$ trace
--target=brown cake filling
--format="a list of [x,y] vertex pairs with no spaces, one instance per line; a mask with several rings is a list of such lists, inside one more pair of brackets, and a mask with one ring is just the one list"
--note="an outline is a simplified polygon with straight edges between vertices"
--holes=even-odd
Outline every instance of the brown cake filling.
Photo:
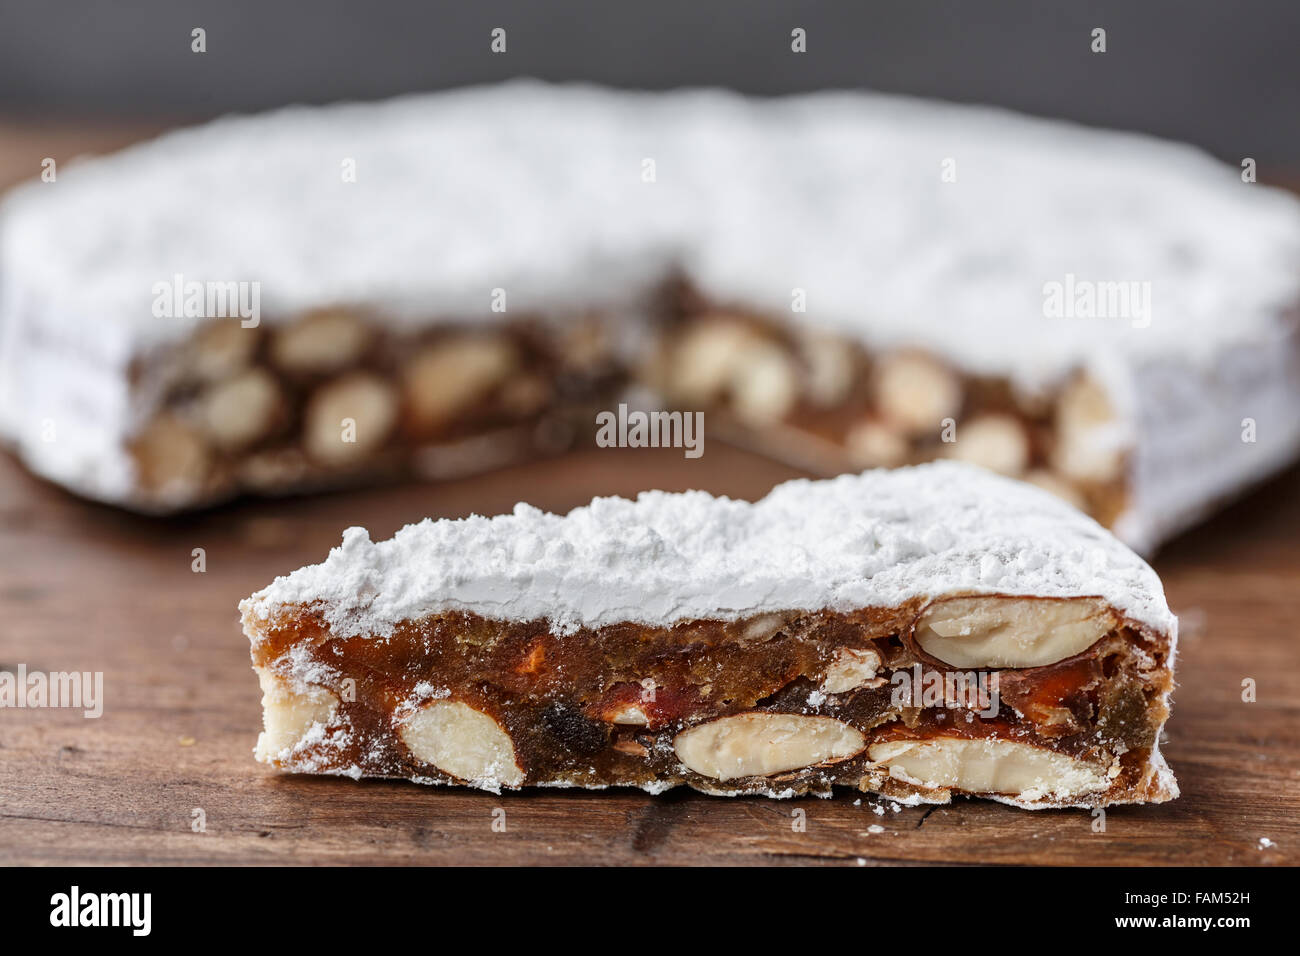
[[274,493],[394,476],[449,477],[557,451],[594,434],[596,412],[612,409],[628,383],[642,379],[679,411],[705,411],[710,431],[823,475],[954,457],[1039,484],[1110,525],[1126,504],[1126,451],[1115,443],[1115,414],[1103,391],[1082,375],[1045,394],[1020,392],[1005,380],[967,375],[922,351],[871,352],[842,336],[811,332],[748,312],[720,308],[674,285],[660,296],[649,359],[633,370],[615,347],[612,316],[595,314],[558,323],[523,317],[489,327],[450,323],[408,331],[354,308],[313,312],[287,324],[244,329],[235,319],[207,321],[192,340],[136,368],[138,394],[156,397],[159,409],[130,445],[148,507],[210,501],[242,493]]
[[565,449],[615,395],[625,376],[611,356],[604,326],[596,317],[558,329],[539,320],[521,318],[488,330],[451,324],[404,334],[353,309],[316,312],[284,327],[243,328],[237,320],[212,321],[159,366],[168,369],[166,380],[148,385],[161,394],[159,414],[135,439],[131,449],[147,494],[159,501],[190,496],[213,500],[245,492],[277,492],[411,474],[445,478]]
[[1102,389],[1081,375],[1046,394],[1021,392],[1004,379],[969,375],[918,349],[874,353],[842,336],[807,331],[743,310],[720,308],[685,289],[646,374],[673,404],[709,410],[722,418],[730,436],[825,475],[876,467],[898,467],[950,456],[1046,487],[1109,526],[1124,509],[1127,461],[1110,434],[1116,416]]
[[[807,792],[844,784],[896,796],[952,789],[985,792],[971,783],[1044,778],[1045,798],[1091,801],[1140,791],[1171,681],[1166,640],[1107,611],[1101,620],[1086,607],[1087,623],[1102,634],[1077,653],[1041,666],[972,669],[945,664],[925,650],[915,622],[943,618],[917,602],[893,609],[766,614],[738,621],[692,620],[665,629],[626,624],[556,636],[545,621],[503,622],[455,611],[401,624],[388,636],[334,637],[316,608],[301,608],[261,625],[251,651],[269,701],[285,699],[307,708],[291,720],[269,713],[262,757],[285,768],[433,780],[506,784],[690,786],[711,792]],[[936,758],[961,766],[952,781],[933,776]],[[1068,620],[1057,629],[1062,641],[1090,639]],[[893,758],[879,749],[925,743]],[[1065,601],[1040,606],[1056,618]],[[908,777],[911,765],[926,768],[927,778]]]

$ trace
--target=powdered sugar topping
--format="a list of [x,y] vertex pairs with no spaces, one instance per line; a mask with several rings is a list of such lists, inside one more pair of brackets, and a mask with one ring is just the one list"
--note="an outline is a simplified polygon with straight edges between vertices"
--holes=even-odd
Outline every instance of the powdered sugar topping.
[[[494,288],[509,291],[509,315],[569,312],[621,302],[681,270],[711,298],[843,332],[877,347],[925,346],[970,369],[1036,384],[1114,355],[1211,357],[1227,342],[1267,340],[1300,291],[1292,265],[1300,254],[1300,204],[1189,147],[976,108],[866,93],[830,93],[761,102],[717,90],[648,94],[514,82],[503,86],[223,119],[61,171],[57,186],[32,182],[7,201],[0,236],[5,273],[23,287],[14,311],[41,310],[44,324],[94,330],[103,351],[124,356],[191,332],[193,320],[152,314],[153,285],[179,274],[191,280],[258,281],[267,322],[290,319],[301,309],[342,304],[370,305],[390,322],[501,319],[490,307]],[[1044,286],[1072,276],[1087,283],[1149,283],[1151,315],[1093,319],[1046,316]],[[802,290],[807,311],[792,311],[793,290]],[[346,161],[355,165],[355,182],[340,175]]]
[[419,522],[376,544],[362,528],[349,528],[326,560],[284,576],[242,603],[246,617],[263,618],[282,605],[318,604],[337,635],[385,635],[402,621],[445,610],[461,610],[500,620],[546,620],[557,634],[631,621],[657,627],[692,618],[735,619],[778,610],[849,610],[956,592],[1025,594],[1054,597],[1098,595],[1138,622],[1163,630],[1174,625],[1160,582],[1151,568],[1101,526],[1044,491],[958,463],[940,462],[905,469],[872,471],[823,481],[787,481],[755,504],[697,492],[644,492],[635,500],[602,497],[561,517],[521,503],[509,515]]

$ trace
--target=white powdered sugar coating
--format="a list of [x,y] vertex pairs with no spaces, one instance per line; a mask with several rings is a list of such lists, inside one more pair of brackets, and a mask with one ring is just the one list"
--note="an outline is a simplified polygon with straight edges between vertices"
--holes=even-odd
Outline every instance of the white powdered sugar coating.
[[[865,93],[825,93],[763,102],[716,90],[648,94],[521,82],[486,88],[224,119],[61,170],[56,184],[34,182],[14,192],[3,208],[0,247],[10,315],[40,314],[49,340],[95,338],[86,348],[118,360],[189,333],[197,320],[152,315],[153,284],[173,279],[260,282],[265,320],[281,321],[312,307],[353,303],[371,306],[395,323],[448,319],[494,321],[492,290],[508,291],[508,315],[557,313],[625,300],[679,269],[710,297],[856,336],[874,347],[927,346],[971,371],[1008,375],[1028,387],[1052,381],[1082,364],[1114,364],[1115,356],[1212,356],[1228,342],[1262,341],[1276,333],[1277,313],[1300,297],[1300,203],[1282,192],[1242,182],[1238,172],[1190,147],[985,109]],[[1152,300],[1149,327],[1128,320],[1045,317],[1043,285],[1069,276],[1089,282],[1149,282]],[[791,311],[795,289],[802,290],[807,311]],[[356,182],[343,181],[343,163],[355,163]]]
[[873,471],[822,481],[787,481],[755,504],[701,493],[644,492],[635,500],[602,497],[561,517],[520,503],[510,515],[424,522],[407,526],[389,540],[374,544],[362,528],[350,528],[325,561],[282,577],[241,604],[247,623],[254,626],[282,606],[318,603],[328,624],[339,635],[387,635],[399,622],[451,609],[503,620],[544,620],[558,634],[630,621],[658,627],[696,618],[732,620],[772,611],[894,607],[912,599],[958,592],[1020,594],[1052,597],[1099,596],[1133,620],[1165,632],[1175,626],[1159,580],[1149,566],[1094,521],[1044,491],[959,463],[938,462],[906,469]]

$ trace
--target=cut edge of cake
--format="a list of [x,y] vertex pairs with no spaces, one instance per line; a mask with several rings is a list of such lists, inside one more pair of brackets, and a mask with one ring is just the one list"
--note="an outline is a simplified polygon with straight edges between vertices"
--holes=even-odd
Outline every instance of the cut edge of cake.
[[[377,565],[369,538],[355,528],[326,563],[297,571],[240,604],[264,696],[266,726],[257,758],[286,770],[473,785],[495,791],[523,786],[634,786],[654,792],[682,783],[707,793],[791,796],[847,784],[905,802],[945,802],[961,792],[1030,808],[1159,802],[1177,797],[1177,785],[1158,748],[1173,686],[1176,625],[1153,571],[1104,530],[1046,493],[954,463],[790,483],[753,505],[695,493],[601,500],[561,518],[524,507],[507,516],[429,523]],[[708,538],[720,552],[794,536],[794,548],[746,576],[733,561],[702,568]],[[594,571],[564,581],[547,568],[547,541],[571,545],[565,523],[591,550],[557,549],[550,559]],[[876,520],[837,540],[816,517],[819,510],[852,525],[851,501]],[[944,572],[916,554],[938,514],[957,526],[948,541],[931,540]],[[770,569],[780,565],[789,578],[822,575],[820,588],[772,592]],[[867,570],[876,578],[910,562],[915,572],[859,592],[841,585]],[[816,539],[834,556],[814,568],[798,564],[797,541]],[[938,700],[897,696],[914,673],[917,689],[939,676]],[[642,577],[641,614],[629,613],[622,577]],[[478,595],[478,600],[428,601],[418,595],[428,586]],[[562,597],[567,587],[599,589],[600,608]],[[1055,528],[1055,543],[1011,557],[1043,528]],[[734,590],[706,604],[704,595],[726,577]],[[733,597],[767,587],[764,598],[741,605]],[[988,584],[972,583],[965,572],[981,566]],[[544,593],[552,596],[553,615],[537,614]],[[842,561],[845,581],[832,581],[834,561]],[[997,577],[997,562],[1024,562]],[[909,522],[917,536],[897,534]]]

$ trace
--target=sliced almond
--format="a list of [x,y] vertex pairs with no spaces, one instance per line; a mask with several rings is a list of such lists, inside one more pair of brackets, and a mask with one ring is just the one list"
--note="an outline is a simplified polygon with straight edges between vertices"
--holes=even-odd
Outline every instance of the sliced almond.
[[757,426],[779,421],[793,408],[799,397],[799,372],[796,362],[786,349],[743,322],[721,315],[697,319],[681,335],[671,353],[665,373],[668,380],[668,390],[676,400],[689,404],[708,404],[727,398],[738,418]]
[[769,640],[797,618],[798,614],[775,612],[758,616],[748,620],[740,634],[740,641],[747,643],[761,643]]
[[842,402],[850,395],[854,382],[855,364],[853,347],[840,338],[820,333],[809,332],[800,336],[799,344],[802,357],[808,368],[808,393],[812,402],[822,407],[832,407]]
[[934,601],[921,612],[911,636],[926,654],[958,668],[1033,667],[1054,663],[1087,649],[1116,626],[1115,613],[1099,598],[1057,599],[992,595],[947,598]]
[[1070,479],[1085,482],[1106,482],[1119,477],[1123,466],[1124,444],[1123,431],[1107,394],[1096,382],[1082,376],[1069,384],[1062,392],[1057,403],[1052,464],[1056,471]]
[[508,379],[520,363],[517,347],[504,335],[492,333],[481,335],[461,335],[430,345],[417,354],[407,365],[403,374],[404,398],[414,426],[420,430],[436,429],[482,399]]
[[248,365],[256,348],[260,334],[260,327],[245,328],[237,319],[216,319],[204,323],[196,334],[190,359],[191,374],[200,381],[216,381],[233,375]]
[[1028,744],[996,738],[973,739],[950,737],[937,737],[924,740],[899,740],[879,742],[869,747],[868,756],[875,764],[888,769],[890,776],[905,783],[929,789],[953,788],[972,793],[1016,796],[1026,800],[1048,799],[1063,800],[1108,789],[1111,782],[1106,768],[1085,761]]
[[415,759],[431,765],[456,778],[490,787],[499,786],[519,787],[524,782],[524,774],[517,761],[514,745],[510,737],[492,717],[459,701],[439,700],[425,705],[403,720],[398,726],[398,735]]
[[881,422],[868,419],[853,426],[848,432],[845,439],[845,449],[855,464],[861,467],[895,467],[907,461],[910,449],[909,441],[898,431]]
[[733,371],[730,381],[731,406],[737,417],[751,425],[760,426],[779,421],[793,409],[799,397],[799,384],[797,367],[784,348],[772,342],[763,341],[751,345],[742,352],[741,361]]
[[911,435],[939,434],[944,419],[955,417],[960,410],[963,396],[960,381],[952,371],[926,356],[912,353],[899,353],[883,360],[878,367],[874,382],[875,399],[880,413],[898,428]]
[[282,409],[282,397],[278,381],[266,369],[250,369],[229,379],[216,383],[203,393],[199,401],[199,417],[209,438],[219,447],[226,450],[235,450],[252,444],[264,437],[271,431]]
[[382,446],[392,431],[397,419],[397,399],[392,387],[376,376],[362,373],[348,376],[323,385],[313,395],[306,409],[303,440],[306,451],[316,461],[331,465],[340,465],[361,460]]
[[641,706],[634,704],[626,704],[612,711],[607,719],[612,723],[622,725],[648,726],[650,722],[649,717]]
[[876,676],[882,662],[879,654],[872,649],[841,648],[823,676],[821,690],[828,694],[844,693],[875,682]]
[[730,386],[734,375],[743,363],[743,353],[751,346],[762,341],[755,331],[743,323],[722,318],[700,318],[685,329],[672,350],[666,371],[670,390],[676,399],[689,404],[708,404],[718,400]]
[[715,779],[727,780],[748,776],[764,776],[844,760],[862,751],[866,740],[860,731],[840,721],[826,717],[760,712],[752,712],[717,719],[682,731],[674,740],[674,749],[680,761],[693,772]]
[[370,341],[370,329],[356,314],[340,310],[329,310],[309,314],[294,324],[277,331],[271,342],[270,354],[273,361],[279,368],[292,374],[329,374],[352,366],[359,360]]
[[1002,414],[983,414],[962,422],[956,430],[956,441],[947,446],[949,457],[974,464],[1011,477],[1019,477],[1027,467],[1030,453],[1029,438],[1022,424],[1013,416]]
[[200,488],[208,478],[211,466],[210,448],[197,431],[172,414],[165,413],[150,424],[133,442],[132,447],[141,485],[153,491],[168,494],[186,495]]
[[255,755],[258,760],[268,762],[279,760],[305,738],[315,725],[327,725],[334,719],[339,700],[330,690],[312,685],[305,685],[295,688],[265,667],[256,667],[263,694],[262,700],[264,728],[258,739]]
[[601,698],[591,704],[587,712],[593,718],[615,724],[646,727],[662,725],[671,713],[655,707],[657,684],[652,678],[645,678],[638,682],[620,682],[611,687]]

